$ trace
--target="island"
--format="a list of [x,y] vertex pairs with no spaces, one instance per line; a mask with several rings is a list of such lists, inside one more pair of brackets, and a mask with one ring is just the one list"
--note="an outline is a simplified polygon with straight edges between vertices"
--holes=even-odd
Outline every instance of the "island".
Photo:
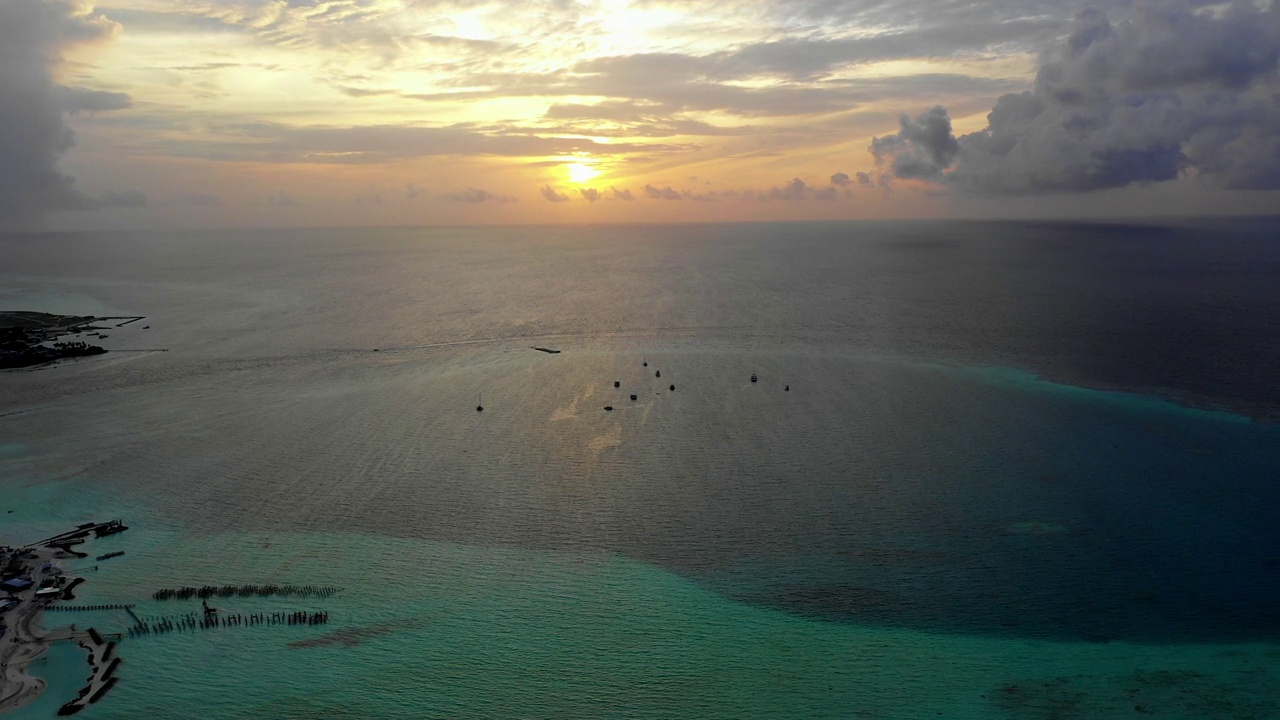
[[119,327],[143,318],[139,317],[106,317],[62,315],[30,311],[0,311],[0,369],[30,367],[66,358],[100,355],[108,352],[105,348],[82,341],[59,341],[60,336],[87,333],[92,337],[107,337],[100,332],[111,328],[95,324],[100,322],[124,320],[113,327]]

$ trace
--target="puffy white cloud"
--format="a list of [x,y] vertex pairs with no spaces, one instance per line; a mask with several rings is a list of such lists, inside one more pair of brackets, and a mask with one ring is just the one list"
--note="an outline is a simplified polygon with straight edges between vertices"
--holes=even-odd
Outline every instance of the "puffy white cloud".
[[952,132],[951,121],[946,110],[940,106],[935,106],[913,120],[905,114],[899,116],[900,128],[898,135],[873,138],[871,149],[878,165],[887,165],[895,177],[902,178],[932,178],[937,176],[952,163],[959,151],[959,144]]
[[1044,55],[1032,91],[1001,96],[990,114],[986,129],[955,139],[945,110],[935,107],[914,121],[904,116],[899,134],[874,140],[870,149],[888,177],[936,180],[975,194],[1018,195],[1083,192],[1170,180],[1188,172],[1231,189],[1280,189],[1280,3],[1261,7],[1245,0],[1237,0],[1213,11],[1199,10],[1187,1],[1141,2],[1132,21],[1113,24],[1103,12],[1089,9],[1078,14],[1068,36]]

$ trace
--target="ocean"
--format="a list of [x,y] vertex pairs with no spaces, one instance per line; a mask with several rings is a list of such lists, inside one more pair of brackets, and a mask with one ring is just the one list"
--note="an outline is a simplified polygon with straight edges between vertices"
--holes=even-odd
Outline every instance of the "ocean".
[[[83,718],[1280,718],[1280,221],[1262,219],[1133,224],[936,222],[96,233],[0,237],[0,308],[147,319],[107,331],[108,355],[0,374],[0,543],[25,543],[91,520],[125,519],[130,531],[92,542],[74,604],[132,604],[144,620],[198,612],[199,600],[152,600],[153,590],[187,585],[267,583],[342,587],[332,598],[216,598],[220,612],[329,611],[328,625],[244,627],[123,638],[119,684]],[[44,718],[74,696],[87,673],[83,650],[62,642],[34,668],[50,688],[13,718]],[[112,611],[46,613],[44,624],[126,632],[131,617]]]

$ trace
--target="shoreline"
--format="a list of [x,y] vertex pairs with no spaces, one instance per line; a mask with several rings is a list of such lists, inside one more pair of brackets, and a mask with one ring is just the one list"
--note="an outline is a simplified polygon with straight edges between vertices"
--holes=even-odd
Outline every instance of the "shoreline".
[[[25,706],[36,699],[44,690],[47,684],[44,680],[29,673],[29,665],[44,654],[50,643],[48,634],[41,634],[39,622],[43,614],[44,605],[36,600],[34,587],[16,595],[20,600],[20,605],[0,613],[0,624],[9,629],[0,637],[0,714]],[[45,547],[34,549],[29,547],[22,550],[35,552],[30,562],[38,564],[50,562],[60,570],[61,566],[55,562],[61,558],[61,550]]]
[[106,348],[81,341],[60,342],[57,338],[70,334],[79,335],[88,333],[88,337],[108,338],[104,331],[112,328],[94,323],[121,321],[114,324],[116,329],[144,319],[146,316],[118,316],[108,317],[63,315],[31,311],[8,311],[0,311],[0,369],[24,369],[47,364],[63,359],[101,355],[108,352]]
[[[0,714],[26,706],[39,697],[47,686],[46,680],[29,673],[31,663],[43,655],[53,642],[76,640],[89,651],[90,678],[86,691],[66,705],[97,701],[113,683],[111,675],[120,660],[116,658],[104,673],[102,667],[115,643],[106,643],[91,627],[85,632],[49,631],[41,626],[44,611],[56,603],[75,596],[70,591],[83,582],[85,578],[65,573],[61,562],[83,555],[70,550],[59,542],[88,536],[104,528],[110,529],[126,527],[114,521],[110,523],[90,523],[40,542],[15,548],[0,548],[0,570],[4,573],[5,583],[19,582],[0,589],[6,595],[0,596],[0,601],[10,604],[0,611],[0,627],[6,628],[0,638]],[[53,596],[39,596],[42,586],[58,589]]]

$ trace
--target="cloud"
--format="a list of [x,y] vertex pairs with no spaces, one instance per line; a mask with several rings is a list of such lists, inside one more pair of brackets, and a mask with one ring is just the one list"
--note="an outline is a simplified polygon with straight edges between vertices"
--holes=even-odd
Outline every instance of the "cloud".
[[858,185],[864,188],[869,188],[874,187],[875,181],[872,175],[866,172],[857,172],[855,175]]
[[148,199],[144,193],[136,190],[127,190],[125,191],[108,191],[103,194],[100,200],[101,205],[108,207],[137,208],[146,206]]
[[852,183],[851,179],[849,175],[843,172],[837,172],[831,176],[830,181],[832,185],[840,187],[846,187]]
[[74,136],[64,120],[67,113],[114,109],[128,104],[126,95],[60,87],[52,77],[62,53],[72,46],[103,41],[114,35],[119,27],[84,3],[52,0],[4,0],[0,2],[0,230],[20,230],[38,227],[49,213],[60,209],[90,209],[96,204],[75,188],[74,179],[58,170],[57,161],[74,144]]
[[912,122],[904,117],[899,134],[874,140],[870,149],[888,177],[929,179],[979,195],[1026,195],[1085,192],[1172,180],[1186,173],[1230,189],[1280,189],[1280,4],[1261,8],[1247,1],[1232,2],[1215,12],[1197,11],[1189,1],[1141,2],[1131,22],[1113,24],[1101,10],[1079,12],[1068,35],[1042,58],[1033,90],[999,97],[984,129],[955,139],[944,110],[936,107]]
[[601,198],[601,194],[599,190],[594,188],[580,188],[579,191],[583,198],[591,203],[595,203]]
[[559,193],[549,185],[546,185],[540,191],[542,197],[549,202],[558,203],[570,201],[570,197],[567,195]]
[[425,190],[413,183],[407,183],[405,186],[405,200],[411,200],[415,199],[423,194]]
[[124,93],[99,91],[82,88],[55,86],[53,92],[57,106],[63,112],[69,114],[87,113],[126,109],[132,107],[132,100],[130,96]]
[[651,143],[601,143],[590,139],[540,136],[525,128],[514,129],[500,126],[478,129],[473,124],[459,124],[443,127],[381,125],[373,126],[317,126],[297,127],[268,122],[213,124],[202,137],[173,140],[163,135],[142,141],[137,149],[142,152],[228,161],[345,164],[381,163],[406,158],[446,156],[540,157],[590,152],[624,155],[635,153],[675,153],[689,151],[694,146]]
[[487,203],[506,204],[518,202],[518,198],[507,195],[493,193],[484,189],[469,187],[465,190],[444,195],[444,199],[456,202],[471,203]]
[[220,197],[212,194],[196,193],[190,193],[188,194],[178,194],[173,196],[164,204],[173,205],[183,205],[197,207],[214,207],[222,205],[222,201]]
[[681,200],[685,199],[685,194],[675,190],[669,186],[661,188],[656,187],[650,184],[646,184],[643,189],[646,197],[650,199],[667,200]]
[[900,128],[898,135],[873,138],[871,150],[878,166],[887,165],[896,178],[933,178],[949,167],[959,151],[959,143],[953,133],[950,119],[946,110],[940,106],[935,106],[913,120],[903,113],[899,118]]
[[612,199],[630,202],[636,199],[630,189],[619,190],[615,188],[611,188],[612,195],[611,196]]
[[295,207],[301,205],[298,200],[284,190],[281,190],[265,199],[265,204],[275,207]]
[[808,199],[812,194],[812,189],[808,187],[804,181],[798,178],[794,178],[781,187],[774,187],[767,194],[767,199],[784,201]]

